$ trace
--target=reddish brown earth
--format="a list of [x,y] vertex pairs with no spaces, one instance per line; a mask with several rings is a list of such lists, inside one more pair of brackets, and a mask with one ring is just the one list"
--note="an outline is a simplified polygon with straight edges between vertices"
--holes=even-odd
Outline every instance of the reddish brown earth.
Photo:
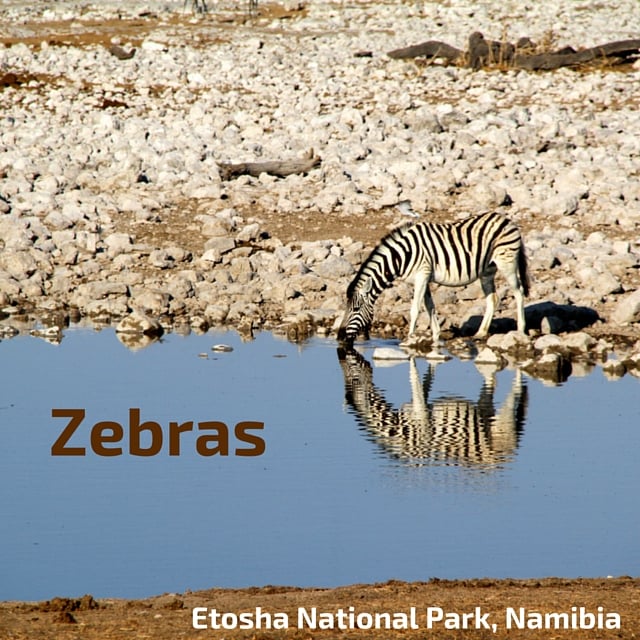
[[[593,640],[604,639],[632,639],[640,637],[640,579],[624,577],[604,579],[557,579],[515,581],[511,580],[433,581],[425,583],[388,582],[383,584],[357,585],[332,589],[303,589],[271,586],[238,590],[211,589],[206,591],[164,595],[141,600],[94,600],[90,595],[79,599],[59,598],[39,603],[0,603],[0,637],[7,640],[60,639],[106,640],[140,638],[171,640],[180,638],[253,639],[289,638],[299,640],[314,638],[419,638],[476,640],[489,638]],[[399,630],[345,629],[310,630],[307,626],[298,627],[298,607],[334,614],[340,609],[354,608],[355,613],[406,613],[415,606],[418,629]],[[505,629],[505,613],[507,607],[526,608],[529,613],[572,613],[572,606],[605,616],[614,612],[620,615],[620,629],[585,629],[545,628]],[[221,613],[255,612],[258,606],[265,612],[287,614],[290,628],[281,630],[195,629],[192,622],[195,607],[203,607]],[[488,614],[487,622],[497,624],[497,632],[485,629],[446,629],[443,621],[427,630],[427,607],[440,607],[445,613],[461,615],[481,607],[481,615]]]

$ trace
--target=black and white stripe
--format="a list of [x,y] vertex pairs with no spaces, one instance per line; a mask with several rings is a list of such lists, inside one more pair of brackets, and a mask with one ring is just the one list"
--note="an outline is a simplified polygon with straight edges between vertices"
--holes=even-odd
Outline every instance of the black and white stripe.
[[487,304],[486,311],[477,334],[480,338],[487,334],[495,309],[495,272],[500,271],[513,289],[517,307],[517,327],[520,332],[525,332],[524,296],[528,295],[527,263],[520,231],[515,224],[499,213],[492,212],[467,218],[456,222],[441,224],[422,222],[401,226],[385,236],[363,263],[347,290],[347,307],[338,334],[339,340],[352,342],[360,332],[367,332],[373,319],[373,306],[382,291],[391,285],[396,278],[415,277],[415,289],[410,315],[409,338],[413,337],[421,305],[423,301],[430,318],[431,330],[434,343],[439,339],[440,328],[429,288],[431,282],[448,286],[463,286],[480,278]]
[[499,469],[514,458],[524,429],[528,404],[528,392],[520,371],[516,370],[510,391],[498,409],[495,405],[496,378],[493,373],[485,375],[477,401],[470,400],[458,395],[431,396],[437,364],[427,363],[426,374],[421,378],[414,358],[410,360],[409,378],[411,390],[411,401],[397,408],[387,401],[383,392],[374,385],[372,367],[364,357],[352,348],[338,348],[338,356],[344,377],[346,403],[369,439],[390,457],[409,465],[448,465],[486,469]]

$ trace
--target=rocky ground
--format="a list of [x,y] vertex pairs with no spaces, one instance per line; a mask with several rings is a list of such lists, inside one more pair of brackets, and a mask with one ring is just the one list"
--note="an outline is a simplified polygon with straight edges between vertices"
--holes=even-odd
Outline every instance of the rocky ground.
[[[448,220],[497,207],[522,226],[534,282],[526,316],[532,334],[525,351],[550,357],[554,370],[573,347],[551,337],[535,346],[538,336],[586,329],[595,340],[582,339],[581,346],[615,371],[636,370],[640,355],[640,242],[636,231],[640,216],[640,61],[619,65],[604,59],[585,68],[533,73],[498,65],[478,71],[436,60],[393,60],[385,54],[393,49],[435,38],[463,48],[472,31],[511,41],[528,35],[541,49],[588,46],[638,36],[640,5],[630,0],[612,10],[605,4],[565,2],[522,9],[519,2],[484,3],[302,2],[260,3],[258,14],[250,17],[244,3],[210,2],[208,14],[197,14],[183,1],[63,2],[45,5],[6,0],[0,4],[0,120],[0,287],[1,331],[7,336],[35,328],[53,340],[70,320],[113,323],[133,331],[202,329],[223,324],[248,332],[261,328],[285,331],[295,340],[317,331],[329,333],[343,308],[345,289],[356,268],[383,233],[407,219],[394,205],[408,199],[423,220]],[[435,296],[447,339],[471,333],[483,306],[477,283],[464,290],[440,289]],[[411,288],[401,282],[377,302],[374,334],[403,337]],[[304,174],[228,177],[221,169],[225,163],[298,160],[312,151],[319,165]],[[502,316],[513,317],[512,297],[502,288]],[[511,349],[511,342],[490,345],[491,350]],[[504,322],[493,329],[506,332],[513,326]]]

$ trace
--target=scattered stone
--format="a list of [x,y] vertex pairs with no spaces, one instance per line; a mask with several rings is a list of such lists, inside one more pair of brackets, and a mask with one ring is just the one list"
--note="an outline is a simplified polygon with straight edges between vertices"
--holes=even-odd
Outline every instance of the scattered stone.
[[614,310],[611,317],[612,321],[619,325],[623,325],[627,324],[640,322],[640,288],[632,293],[625,296],[619,301]]
[[534,345],[535,350],[545,352],[554,351],[559,352],[565,347],[565,343],[556,335],[552,334],[546,334],[535,340]]
[[211,347],[211,350],[215,352],[231,352],[233,351],[233,347],[229,345],[223,344],[216,344]]
[[163,333],[163,329],[159,321],[144,314],[138,311],[133,311],[119,322],[115,329],[117,333],[131,334],[160,335]]
[[122,253],[130,251],[132,247],[133,241],[130,235],[125,233],[112,233],[104,239],[104,244],[106,245],[109,256],[113,258]]
[[153,53],[164,52],[168,50],[168,47],[164,44],[151,40],[147,39],[142,42],[141,47],[144,51]]
[[68,611],[59,611],[53,615],[51,619],[53,623],[62,624],[73,624],[77,623],[77,621],[73,614]]
[[[501,349],[512,353],[521,353],[530,351],[531,347],[531,342],[528,336],[518,331],[509,331],[508,333],[504,334],[500,346]],[[490,346],[487,342],[487,346]]]
[[251,242],[257,240],[260,234],[260,225],[257,223],[253,223],[243,227],[236,236],[236,240],[239,242]]
[[202,256],[202,260],[215,263],[218,263],[222,261],[222,256],[235,248],[236,244],[235,240],[231,238],[222,237],[218,238],[213,238],[205,243],[205,251]]
[[149,256],[149,261],[152,266],[158,268],[163,269],[167,269],[171,268],[175,266],[175,262],[173,258],[166,249],[158,249],[151,252]]
[[562,342],[565,347],[570,351],[584,354],[594,347],[597,342],[592,336],[584,332],[577,332],[575,333],[570,333],[563,337]]
[[229,306],[225,304],[208,304],[204,311],[204,317],[206,318],[206,322],[215,325],[221,325],[226,319],[229,312]]

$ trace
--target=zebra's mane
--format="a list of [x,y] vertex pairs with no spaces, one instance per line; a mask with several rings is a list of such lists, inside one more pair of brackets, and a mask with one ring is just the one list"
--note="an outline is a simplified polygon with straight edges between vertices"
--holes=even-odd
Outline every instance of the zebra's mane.
[[348,286],[347,289],[347,300],[351,300],[356,289],[360,283],[365,270],[373,257],[380,251],[381,247],[389,245],[389,240],[393,239],[402,234],[407,229],[416,225],[418,223],[412,222],[405,222],[392,230],[382,238],[362,263],[356,275]]

